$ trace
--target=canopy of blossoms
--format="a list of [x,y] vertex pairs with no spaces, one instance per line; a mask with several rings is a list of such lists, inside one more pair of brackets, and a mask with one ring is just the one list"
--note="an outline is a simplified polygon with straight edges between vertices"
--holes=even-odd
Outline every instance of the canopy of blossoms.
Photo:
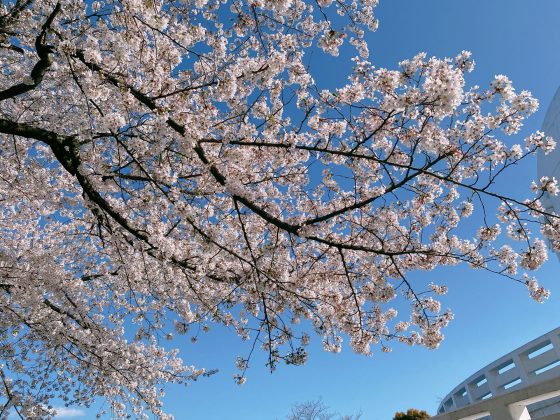
[[[268,366],[305,363],[310,333],[320,336],[327,351],[339,351],[344,337],[358,354],[389,349],[392,340],[436,348],[453,313],[441,310],[437,296],[446,293],[445,285],[411,281],[410,272],[464,263],[525,283],[532,298],[541,302],[549,293],[525,273],[539,268],[548,257],[542,234],[560,250],[560,220],[544,211],[539,200],[545,194],[558,194],[557,180],[542,178],[527,188],[528,199],[502,196],[493,183],[516,163],[540,149],[546,153],[554,148],[554,140],[537,132],[518,145],[508,146],[499,139],[519,131],[524,119],[538,108],[529,92],[515,90],[506,76],[498,76],[484,88],[466,88],[463,76],[475,66],[468,51],[448,60],[419,54],[392,70],[376,67],[369,61],[365,33],[376,30],[375,0],[113,0],[99,1],[9,0],[0,4],[0,371],[0,417],[43,418],[53,416],[52,400],[60,397],[68,404],[90,404],[96,396],[107,399],[117,416],[163,416],[161,386],[168,382],[185,383],[211,372],[187,364],[163,340],[215,322],[228,326],[268,354]],[[351,73],[340,75],[338,87],[326,90],[317,85],[307,64],[311,51],[337,56],[340,47],[355,51]],[[470,233],[458,228],[472,213],[480,228]],[[249,358],[240,357],[237,381],[243,383]],[[408,310],[398,313],[393,307],[398,300],[409,300]]]

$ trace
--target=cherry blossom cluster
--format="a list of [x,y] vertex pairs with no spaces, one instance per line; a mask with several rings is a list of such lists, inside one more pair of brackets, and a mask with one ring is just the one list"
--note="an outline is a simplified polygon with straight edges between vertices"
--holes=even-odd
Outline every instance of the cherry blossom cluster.
[[[214,323],[228,326],[253,344],[237,360],[236,383],[243,384],[253,349],[264,349],[271,371],[281,363],[300,365],[308,359],[307,346],[315,333],[327,351],[339,352],[346,344],[361,355],[390,351],[392,341],[437,348],[453,315],[441,302],[449,287],[441,281],[423,283],[413,273],[462,263],[511,278],[527,287],[530,296],[540,303],[549,293],[525,272],[537,270],[548,258],[543,235],[560,251],[560,219],[539,203],[544,194],[558,194],[557,180],[544,177],[527,188],[530,198],[504,196],[495,188],[496,180],[525,157],[554,149],[554,140],[537,131],[518,146],[507,140],[539,106],[529,92],[515,90],[509,78],[499,75],[484,88],[466,87],[465,74],[475,68],[469,51],[442,60],[422,53],[400,63],[397,69],[379,68],[369,61],[366,35],[378,27],[374,12],[378,0],[229,0],[58,0],[13,0],[0,4],[0,168],[0,419],[14,413],[24,419],[53,417],[52,400],[85,405],[104,397],[117,417],[147,418],[150,413],[165,419],[162,402],[164,383],[187,383],[214,372],[185,364],[173,346],[174,334],[189,336],[193,342]],[[334,89],[317,85],[307,64],[311,53],[338,55],[343,48],[355,53],[351,69]],[[470,217],[480,221],[472,232],[463,220]]]

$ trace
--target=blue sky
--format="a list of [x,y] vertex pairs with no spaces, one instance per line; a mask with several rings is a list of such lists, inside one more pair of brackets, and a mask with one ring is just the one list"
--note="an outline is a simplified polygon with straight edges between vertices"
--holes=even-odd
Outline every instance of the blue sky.
[[[313,337],[309,362],[303,367],[280,366],[272,376],[264,365],[264,354],[257,354],[252,361],[247,383],[240,388],[233,381],[235,355],[246,355],[250,348],[229,331],[216,328],[201,336],[198,343],[180,342],[183,359],[200,367],[221,369],[219,373],[185,388],[169,387],[165,406],[178,419],[217,420],[222,419],[265,420],[284,419],[294,402],[321,398],[329,407],[341,413],[363,412],[363,420],[391,420],[395,411],[415,407],[435,413],[439,402],[454,386],[483,366],[524,343],[558,326],[560,310],[560,262],[552,255],[550,260],[538,274],[540,281],[553,292],[546,304],[540,305],[532,301],[524,287],[494,275],[460,266],[429,273],[415,273],[411,279],[444,280],[451,290],[442,302],[453,309],[456,318],[445,330],[446,339],[437,351],[395,345],[391,354],[376,353],[370,358],[356,355],[345,346],[341,354],[335,355],[322,352],[319,338]],[[475,71],[469,75],[468,83],[486,86],[496,74],[508,74],[517,90],[528,89],[541,101],[540,110],[525,126],[521,134],[511,138],[511,142],[521,142],[527,134],[540,128],[548,105],[560,83],[560,2],[556,0],[477,0],[467,1],[433,0],[425,1],[403,0],[381,0],[376,16],[380,19],[380,29],[369,37],[371,61],[378,66],[395,68],[398,62],[422,51],[439,57],[454,56],[462,50],[470,50],[477,64]],[[530,180],[536,176],[536,164],[534,160],[511,171],[501,188],[522,197],[529,195]],[[311,63],[315,79],[329,87],[345,77],[344,64],[336,64],[316,54]],[[87,412],[82,418],[95,418]]]

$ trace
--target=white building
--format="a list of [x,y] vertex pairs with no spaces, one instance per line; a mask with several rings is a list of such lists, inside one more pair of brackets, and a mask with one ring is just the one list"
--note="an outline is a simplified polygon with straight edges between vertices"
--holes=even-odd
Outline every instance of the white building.
[[455,387],[442,401],[438,409],[438,415],[432,418],[439,420],[469,420],[490,418],[494,420],[520,420],[537,419],[556,420],[560,419],[560,327],[529,342],[482,368]]
[[[557,146],[555,150],[546,155],[539,150],[537,165],[537,170],[539,179],[543,176],[554,177],[560,181],[560,88],[559,88],[550,104],[541,130],[548,136],[552,136],[557,141]],[[541,201],[548,212],[554,211],[560,215],[560,195],[556,196],[550,196],[547,192]],[[558,256],[560,259],[560,252]]]

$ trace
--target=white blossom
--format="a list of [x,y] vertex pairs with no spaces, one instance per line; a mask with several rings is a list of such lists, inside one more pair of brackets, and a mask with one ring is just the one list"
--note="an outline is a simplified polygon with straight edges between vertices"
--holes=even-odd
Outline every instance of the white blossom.
[[[453,314],[438,299],[449,287],[420,280],[415,273],[464,263],[475,269],[497,272],[527,285],[530,296],[540,302],[549,292],[520,270],[537,270],[548,258],[542,235],[560,250],[560,219],[543,208],[542,195],[558,195],[557,181],[546,177],[534,182],[532,198],[503,196],[498,182],[521,159],[553,150],[556,141],[540,132],[527,136],[524,149],[508,142],[539,105],[528,91],[516,91],[507,76],[498,76],[484,87],[466,87],[465,74],[475,68],[471,53],[464,51],[452,59],[417,54],[394,69],[377,67],[369,59],[368,32],[377,29],[376,0],[306,2],[301,0],[227,2],[200,0],[169,2],[160,1],[90,2],[45,0],[32,2],[3,2],[1,31],[7,48],[0,48],[3,66],[0,76],[0,344],[1,397],[18,408],[22,418],[50,418],[57,400],[85,405],[104,398],[117,417],[170,419],[162,407],[163,387],[168,382],[186,384],[215,372],[190,365],[176,347],[176,334],[196,344],[202,334],[212,334],[217,324],[229,327],[252,349],[260,347],[267,355],[268,368],[305,363],[312,332],[319,336],[326,351],[339,352],[346,346],[363,355],[390,351],[390,340],[436,349]],[[326,90],[314,83],[319,70],[309,65],[311,54],[338,54],[343,47],[355,54],[348,74],[333,66],[341,78]],[[239,356],[234,381],[243,385],[251,358]]]

